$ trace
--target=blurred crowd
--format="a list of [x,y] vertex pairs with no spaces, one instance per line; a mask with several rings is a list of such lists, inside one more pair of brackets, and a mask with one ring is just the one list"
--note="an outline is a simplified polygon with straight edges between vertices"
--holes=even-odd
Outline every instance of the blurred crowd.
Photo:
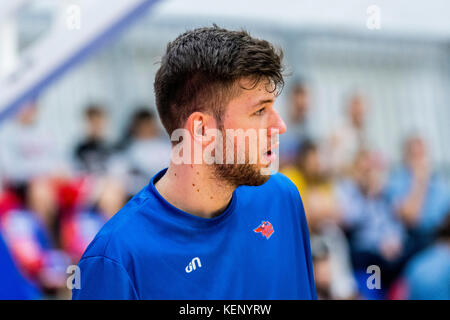
[[[84,111],[84,137],[75,145],[69,158],[61,156],[56,139],[38,123],[39,106],[33,101],[22,108],[13,123],[9,123],[1,138],[0,171],[1,184],[0,195],[0,247],[6,250],[0,250],[0,282],[7,278],[11,285],[0,286],[0,298],[38,299],[45,298],[71,299],[71,291],[67,289],[68,266],[77,264],[82,254],[104,223],[118,211],[130,198],[146,185],[151,177],[168,164],[171,150],[170,141],[162,135],[157,117],[149,106],[138,106],[119,141],[112,142],[107,137],[109,117],[106,107],[99,104],[89,104]],[[13,285],[9,274],[15,274],[17,284]],[[5,263],[7,251],[12,261]],[[15,265],[19,272],[11,272]]]
[[391,163],[389,156],[374,148],[367,133],[367,124],[370,120],[369,103],[364,96],[357,92],[350,94],[341,108],[346,120],[330,130],[329,135],[315,140],[311,133],[311,90],[306,83],[299,81],[291,89],[289,105],[288,130],[280,139],[281,171],[295,183],[302,197],[310,230],[311,246],[317,290],[320,299],[450,299],[450,190],[443,178],[433,169],[430,152],[425,139],[415,132],[404,138],[402,149],[402,160],[400,164]]
[[[289,89],[287,132],[280,137],[280,171],[289,177],[298,188],[303,200],[309,226],[317,292],[320,299],[450,299],[450,192],[448,186],[433,168],[426,141],[417,133],[404,138],[402,163],[393,165],[382,152],[373,149],[366,130],[370,107],[364,96],[358,93],[350,95],[342,107],[347,121],[332,129],[326,138],[315,139],[311,132],[311,90],[306,83],[298,81]],[[0,277],[0,298],[38,299],[43,298],[71,298],[71,292],[66,288],[68,266],[77,263],[85,249],[104,223],[147,183],[152,176],[169,163],[170,141],[162,133],[156,116],[149,106],[137,107],[119,141],[111,142],[106,136],[109,120],[108,109],[99,104],[90,104],[84,109],[85,135],[74,147],[70,159],[61,158],[55,138],[37,124],[38,102],[31,102],[20,110],[19,114],[3,133],[0,157]],[[379,268],[380,283],[375,290],[369,285],[370,265]]]

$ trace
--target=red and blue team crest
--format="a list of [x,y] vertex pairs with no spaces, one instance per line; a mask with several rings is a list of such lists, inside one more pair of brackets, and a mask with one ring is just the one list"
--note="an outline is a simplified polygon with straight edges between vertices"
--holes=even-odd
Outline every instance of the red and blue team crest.
[[262,221],[262,222],[258,227],[253,230],[256,233],[260,233],[265,237],[268,239],[270,238],[274,231],[272,224],[268,221]]

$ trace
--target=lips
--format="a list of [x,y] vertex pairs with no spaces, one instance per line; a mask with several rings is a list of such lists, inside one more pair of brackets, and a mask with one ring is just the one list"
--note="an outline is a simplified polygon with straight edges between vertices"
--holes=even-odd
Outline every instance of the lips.
[[279,145],[278,143],[276,144],[275,144],[269,148],[268,148],[266,152],[263,153],[263,157],[265,158],[264,164],[265,162],[267,165],[275,161],[277,156],[275,152],[273,150],[277,149]]
[[277,149],[279,147],[279,143],[277,143],[273,145],[269,148],[268,147],[266,152],[263,153],[266,155],[271,155],[273,153],[272,150]]

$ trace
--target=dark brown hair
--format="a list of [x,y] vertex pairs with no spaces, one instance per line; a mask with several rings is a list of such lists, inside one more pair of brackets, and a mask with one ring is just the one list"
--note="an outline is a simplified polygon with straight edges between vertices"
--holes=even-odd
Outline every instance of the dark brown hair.
[[103,116],[105,115],[105,111],[104,107],[100,104],[96,103],[90,103],[85,109],[84,114],[85,118],[89,120],[92,119],[97,116]]
[[283,55],[281,49],[276,50],[269,42],[251,37],[246,31],[231,31],[214,26],[212,27],[200,28],[185,32],[168,44],[166,52],[161,61],[161,65],[156,74],[154,86],[158,113],[165,128],[169,135],[176,129],[182,127],[190,114],[196,111],[208,111],[212,113],[220,125],[225,105],[240,92],[241,86],[237,86],[239,79],[248,78],[252,80],[252,88],[262,81],[268,81],[273,91],[279,93],[284,85],[282,61]]

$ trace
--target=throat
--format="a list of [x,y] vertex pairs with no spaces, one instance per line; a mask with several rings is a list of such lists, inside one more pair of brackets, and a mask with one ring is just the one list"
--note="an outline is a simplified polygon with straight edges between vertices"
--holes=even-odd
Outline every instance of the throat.
[[175,207],[190,214],[204,218],[213,218],[218,216],[226,210],[231,202],[234,189],[223,184],[217,182],[217,180],[194,168],[188,168],[195,170],[182,171],[169,168],[166,173],[159,180],[154,183],[157,191],[165,200]]

